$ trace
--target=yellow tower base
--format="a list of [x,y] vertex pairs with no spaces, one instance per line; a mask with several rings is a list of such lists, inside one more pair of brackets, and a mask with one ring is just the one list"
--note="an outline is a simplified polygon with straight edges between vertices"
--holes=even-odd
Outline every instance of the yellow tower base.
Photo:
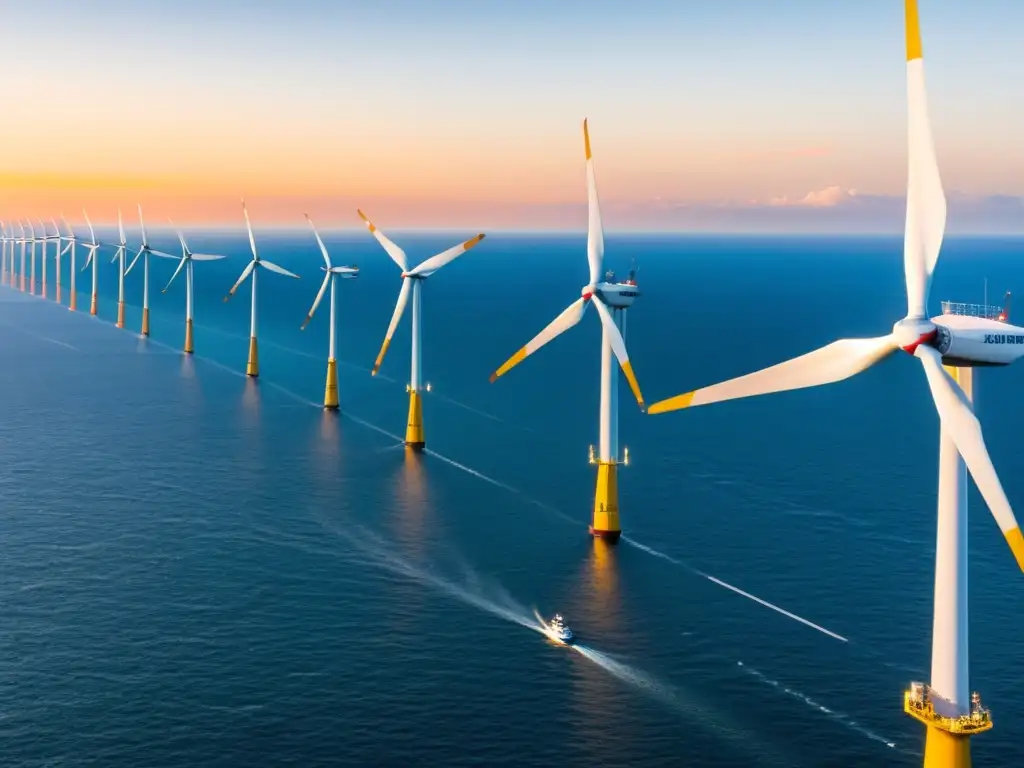
[[940,728],[928,727],[927,731],[924,760],[924,768],[971,768],[971,759],[969,742],[970,736],[953,734]]
[[422,418],[422,401],[419,392],[415,391],[410,391],[410,402],[405,440],[405,444],[415,450],[422,450],[425,446],[425,442]]
[[62,299],[61,288],[61,284],[58,282],[56,286],[56,299],[55,299],[57,303],[61,303]]
[[339,404],[337,374],[337,364],[334,358],[328,360],[324,402],[324,408],[333,410],[339,408]]
[[258,377],[259,373],[258,348],[257,338],[253,335],[250,339],[249,352],[247,364],[246,374],[251,377]]
[[47,297],[47,285],[45,281],[43,281],[41,285],[41,294],[42,298],[46,299]]
[[91,315],[97,315],[98,303],[98,297],[94,292],[91,297],[91,301],[90,312]]
[[77,295],[75,291],[71,291],[70,295],[69,306],[69,311],[77,311]]
[[30,278],[30,293],[34,296],[36,292],[35,289],[35,282],[34,278]]
[[148,307],[142,310],[142,325],[141,332],[143,336],[150,336],[149,311]]
[[589,530],[592,535],[610,542],[616,542],[621,534],[617,487],[617,462],[599,462],[593,512],[592,523]]
[[184,348],[184,352],[188,354],[193,354],[194,350],[193,323],[191,319],[186,319],[186,327]]
[[119,300],[118,305],[118,311],[116,327],[120,328],[124,328],[124,302]]

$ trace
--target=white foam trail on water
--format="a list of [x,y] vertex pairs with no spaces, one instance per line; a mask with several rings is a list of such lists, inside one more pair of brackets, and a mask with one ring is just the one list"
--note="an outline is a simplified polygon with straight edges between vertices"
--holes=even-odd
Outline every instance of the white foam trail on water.
[[626,536],[622,536],[621,540],[641,550],[691,571],[693,573],[734,592],[783,615],[844,643],[849,643],[848,639],[811,621],[756,596],[722,580],[701,571],[680,560],[652,548]]
[[756,678],[762,682],[788,695],[801,701],[836,721],[874,741],[884,744],[890,748],[896,748],[896,743],[880,735],[861,725],[846,715],[831,709],[819,703],[803,693],[789,688],[779,682],[768,677],[759,671],[745,664],[741,661],[737,661],[737,665],[746,673]]
[[77,352],[82,352],[79,348],[63,341],[39,334],[14,324],[8,323],[3,323],[4,326],[10,328],[30,337],[38,339],[53,344],[58,345]]

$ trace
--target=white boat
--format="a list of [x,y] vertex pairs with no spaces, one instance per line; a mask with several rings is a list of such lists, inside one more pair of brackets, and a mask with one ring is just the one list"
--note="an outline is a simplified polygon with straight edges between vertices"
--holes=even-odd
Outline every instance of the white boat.
[[574,636],[571,630],[564,620],[561,614],[556,614],[551,621],[548,627],[552,635],[557,639],[563,642],[567,643],[572,641]]

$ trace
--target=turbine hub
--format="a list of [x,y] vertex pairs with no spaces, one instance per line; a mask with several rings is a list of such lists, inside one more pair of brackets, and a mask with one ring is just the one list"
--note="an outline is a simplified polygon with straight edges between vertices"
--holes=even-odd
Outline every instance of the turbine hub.
[[581,289],[581,295],[585,300],[589,300],[595,292],[595,286],[591,285],[587,285]]
[[920,344],[932,344],[937,337],[937,327],[928,319],[921,317],[907,317],[896,323],[893,327],[893,338],[895,342],[901,349],[912,356]]

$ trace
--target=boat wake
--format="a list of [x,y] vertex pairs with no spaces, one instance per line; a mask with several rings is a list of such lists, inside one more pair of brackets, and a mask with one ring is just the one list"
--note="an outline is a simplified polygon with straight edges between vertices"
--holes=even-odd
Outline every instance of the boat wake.
[[[888,739],[861,725],[848,716],[823,705],[806,695],[790,688],[780,682],[770,678],[751,666],[745,664],[741,661],[737,661],[737,665],[747,674],[785,694],[799,700],[833,720],[865,736],[871,740],[885,745],[890,748],[897,749],[895,742]],[[898,751],[909,755],[916,754],[899,748]]]

